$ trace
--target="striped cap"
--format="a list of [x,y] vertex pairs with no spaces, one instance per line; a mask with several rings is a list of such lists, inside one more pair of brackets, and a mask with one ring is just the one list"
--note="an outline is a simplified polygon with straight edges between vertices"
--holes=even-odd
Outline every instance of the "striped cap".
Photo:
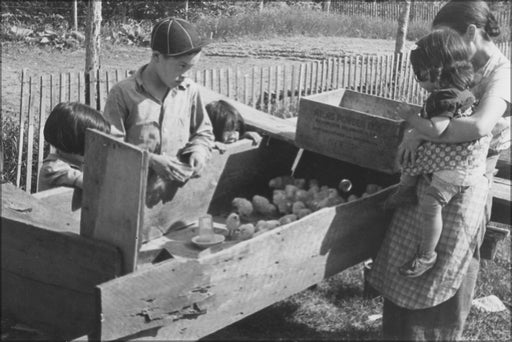
[[201,39],[194,25],[184,20],[176,18],[167,18],[158,22],[153,28],[151,36],[151,48],[156,51],[168,56],[179,56],[199,52],[205,44]]

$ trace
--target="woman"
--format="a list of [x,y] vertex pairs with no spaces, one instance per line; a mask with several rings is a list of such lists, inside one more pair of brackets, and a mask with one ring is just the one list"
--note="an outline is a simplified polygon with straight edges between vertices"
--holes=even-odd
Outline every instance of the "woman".
[[[464,39],[472,53],[472,63],[476,72],[475,87],[471,89],[479,103],[472,116],[453,120],[441,137],[436,139],[421,135],[413,130],[407,132],[401,147],[402,161],[414,160],[414,151],[423,142],[424,149],[435,144],[428,141],[440,143],[459,143],[475,140],[493,132],[493,140],[487,166],[488,174],[450,201],[443,211],[443,231],[437,248],[438,260],[435,266],[428,272],[417,278],[403,277],[397,272],[398,268],[412,256],[421,237],[420,231],[421,217],[417,206],[404,207],[397,210],[373,265],[368,281],[385,297],[383,317],[383,334],[386,339],[415,340],[453,340],[460,339],[471,304],[479,266],[479,247],[482,241],[488,216],[484,209],[494,168],[500,150],[507,147],[503,139],[509,135],[505,123],[497,124],[510,105],[510,63],[501,53],[491,39],[499,35],[499,28],[486,3],[482,1],[451,1],[440,10],[433,22],[433,28],[448,27],[457,31]],[[418,197],[424,196],[428,183],[422,178],[418,183]]]

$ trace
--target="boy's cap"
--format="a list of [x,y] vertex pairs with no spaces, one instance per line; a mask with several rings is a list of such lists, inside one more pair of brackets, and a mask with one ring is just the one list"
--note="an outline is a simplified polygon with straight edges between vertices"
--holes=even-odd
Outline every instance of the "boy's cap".
[[200,37],[194,25],[184,20],[170,17],[159,21],[153,28],[151,36],[151,48],[167,56],[179,56],[200,51],[205,44],[203,40]]

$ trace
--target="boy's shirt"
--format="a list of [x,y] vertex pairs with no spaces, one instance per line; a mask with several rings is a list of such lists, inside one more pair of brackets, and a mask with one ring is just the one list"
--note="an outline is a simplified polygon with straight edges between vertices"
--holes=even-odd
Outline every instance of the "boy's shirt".
[[41,191],[61,186],[65,186],[74,187],[78,179],[82,175],[83,161],[83,157],[65,153],[57,150],[56,153],[49,154],[45,159],[39,172],[39,178],[38,191]]
[[209,157],[213,146],[214,139],[211,123],[200,95],[197,85],[189,79],[185,79],[180,85],[169,90],[163,101],[156,99],[144,89],[141,74],[146,66],[143,66],[133,75],[115,85],[111,90],[107,99],[104,111],[104,115],[112,126],[112,134],[122,138],[127,142],[154,153],[178,157],[182,155],[198,151]]

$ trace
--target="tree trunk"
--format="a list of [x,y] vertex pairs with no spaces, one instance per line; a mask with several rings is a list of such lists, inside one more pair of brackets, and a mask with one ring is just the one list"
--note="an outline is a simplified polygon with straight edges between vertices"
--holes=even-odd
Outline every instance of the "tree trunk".
[[260,0],[259,3],[259,11],[261,12],[263,10],[264,6],[264,0]]
[[330,11],[331,1],[329,0],[323,0],[322,3],[322,9],[324,12],[328,12]]
[[100,43],[101,39],[100,34],[102,17],[101,12],[102,5],[101,0],[89,0],[87,24],[86,37],[86,59],[85,64],[86,80],[86,94],[85,98],[88,105],[95,106],[95,101],[94,97],[96,86],[96,75],[97,71],[100,67]]
[[189,0],[185,0],[185,19],[188,20],[189,4]]
[[402,9],[398,22],[398,28],[396,40],[395,50],[395,54],[402,53],[404,50],[409,21],[410,12],[411,6],[411,0],[403,0]]

